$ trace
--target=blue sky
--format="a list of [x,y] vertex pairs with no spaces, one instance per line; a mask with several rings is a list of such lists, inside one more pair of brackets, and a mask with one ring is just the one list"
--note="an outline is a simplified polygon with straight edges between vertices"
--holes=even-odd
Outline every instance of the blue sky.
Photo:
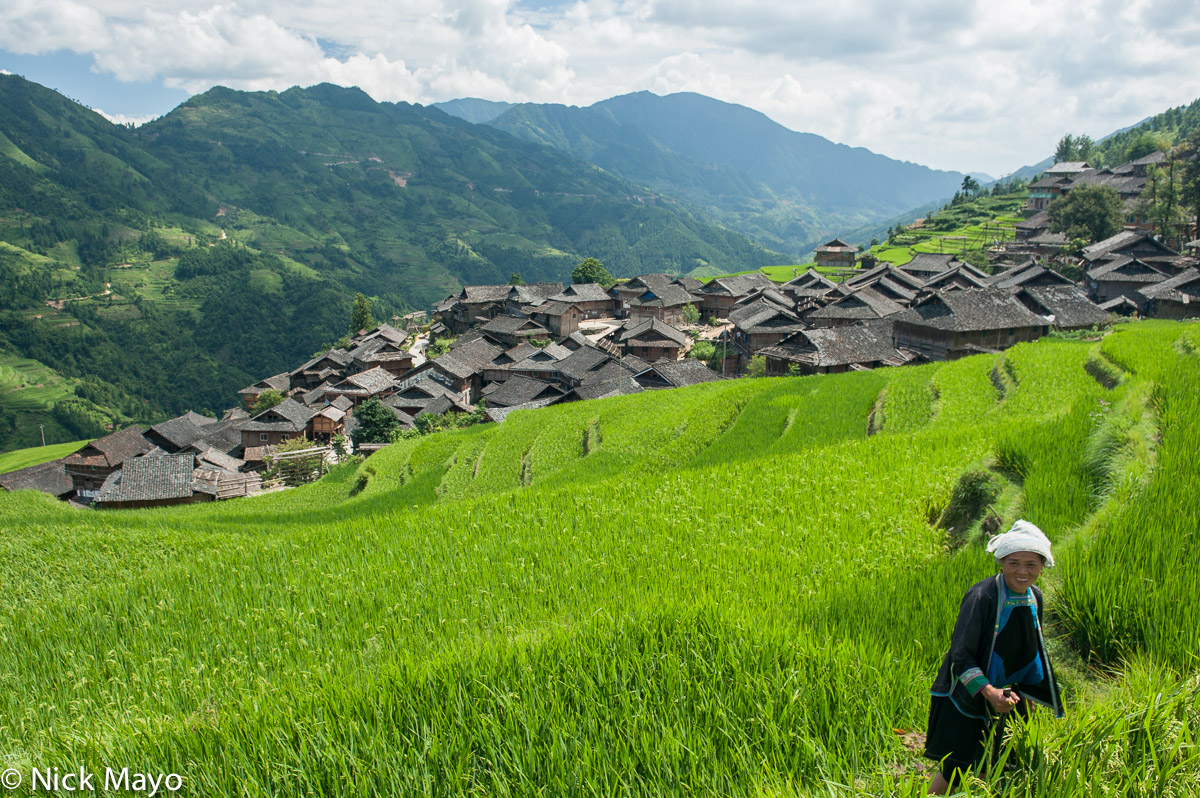
[[324,82],[359,86],[378,100],[428,103],[460,97],[584,105],[632,91],[693,91],[758,109],[787,127],[938,168],[1003,174],[1048,156],[1059,136],[1070,131],[1098,137],[1200,96],[1200,13],[1194,0],[907,0],[521,0],[360,0],[351,5],[323,0],[195,0],[186,7],[163,0],[5,0],[0,5],[0,68],[36,80],[118,120],[138,122],[164,114],[191,95],[219,84],[246,90],[282,89]]

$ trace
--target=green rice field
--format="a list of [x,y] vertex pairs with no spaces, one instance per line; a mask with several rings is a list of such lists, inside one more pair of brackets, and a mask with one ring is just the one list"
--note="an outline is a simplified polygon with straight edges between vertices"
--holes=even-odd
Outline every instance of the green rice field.
[[[954,362],[829,376],[730,381],[513,413],[506,422],[401,441],[308,487],[220,504],[120,512],[74,510],[38,494],[0,494],[0,768],[179,773],[187,795],[711,796],[921,796],[929,779],[920,751],[931,686],[965,588],[995,571],[980,541],[984,507],[951,506],[961,477],[984,470],[1002,487],[991,507],[1006,525],[1021,516],[1041,525],[1055,542],[1058,567],[1047,570],[1048,634],[1068,710],[1062,721],[1038,711],[1008,739],[1005,751],[1022,766],[965,784],[963,795],[1056,798],[1195,795],[1200,778],[1200,585],[1192,546],[1200,520],[1200,325],[1145,321],[1121,326],[1099,342],[1048,340]],[[1085,367],[1100,357],[1120,375],[1115,388],[1103,387]],[[953,511],[970,522],[951,535],[937,523]]]
[[75,441],[19,450],[14,452],[0,453],[0,474],[25,468],[65,457],[85,446],[89,441]]

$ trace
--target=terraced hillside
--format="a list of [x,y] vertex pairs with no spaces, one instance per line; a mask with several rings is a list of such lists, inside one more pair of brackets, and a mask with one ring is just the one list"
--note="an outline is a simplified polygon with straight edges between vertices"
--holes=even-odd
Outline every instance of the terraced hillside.
[[1060,565],[1047,573],[1054,653],[1069,706],[1065,721],[1039,716],[1011,741],[1024,769],[969,788],[973,796],[1187,795],[1200,778],[1197,586],[1188,543],[1200,519],[1200,477],[1192,462],[1200,442],[1200,326],[1142,322],[1095,342],[1049,340],[952,363],[833,376],[732,381],[515,413],[505,423],[403,441],[310,487],[256,499],[153,511],[80,513],[35,495],[0,495],[5,531],[0,538],[0,760],[19,770],[73,764],[180,773],[190,794],[661,795],[922,795],[925,783],[913,733],[923,731],[929,688],[965,587],[993,571],[978,538],[990,515],[1030,518],[1056,541]]

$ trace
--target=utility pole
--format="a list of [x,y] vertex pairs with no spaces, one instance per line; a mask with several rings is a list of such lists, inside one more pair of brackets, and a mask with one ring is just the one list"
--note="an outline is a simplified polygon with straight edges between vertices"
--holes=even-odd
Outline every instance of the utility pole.
[[44,424],[39,424],[39,428],[41,432],[41,444],[43,447],[46,445],[44,435]]

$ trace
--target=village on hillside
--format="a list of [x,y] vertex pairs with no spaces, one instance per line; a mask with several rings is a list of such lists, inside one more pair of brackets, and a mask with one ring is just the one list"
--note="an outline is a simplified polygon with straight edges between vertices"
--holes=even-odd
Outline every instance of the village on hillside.
[[[210,501],[252,495],[280,482],[280,465],[292,462],[301,482],[315,477],[342,455],[346,439],[356,440],[356,453],[367,455],[387,442],[359,440],[355,410],[376,399],[405,431],[429,427],[428,420],[463,413],[480,422],[500,423],[513,411],[739,377],[822,374],[937,361],[996,351],[1058,331],[1096,330],[1120,316],[1200,318],[1199,241],[1193,228],[1176,243],[1184,255],[1154,236],[1135,205],[1159,153],[1111,170],[1094,170],[1085,163],[1059,163],[1028,187],[1027,218],[1016,226],[1016,239],[988,251],[989,272],[948,254],[917,253],[901,266],[878,260],[837,238],[816,249],[816,266],[780,285],[758,272],[708,280],[651,273],[606,286],[596,282],[472,285],[436,304],[430,317],[422,312],[357,332],[348,343],[240,390],[240,403],[217,419],[190,412],[144,430],[135,426],[100,438],[66,458],[0,475],[0,488],[36,489],[83,506],[123,508]],[[1071,256],[1064,256],[1065,235],[1051,232],[1047,205],[1080,185],[1113,185],[1126,205],[1126,229]],[[1063,275],[1062,263],[1083,276],[1078,282]]]

